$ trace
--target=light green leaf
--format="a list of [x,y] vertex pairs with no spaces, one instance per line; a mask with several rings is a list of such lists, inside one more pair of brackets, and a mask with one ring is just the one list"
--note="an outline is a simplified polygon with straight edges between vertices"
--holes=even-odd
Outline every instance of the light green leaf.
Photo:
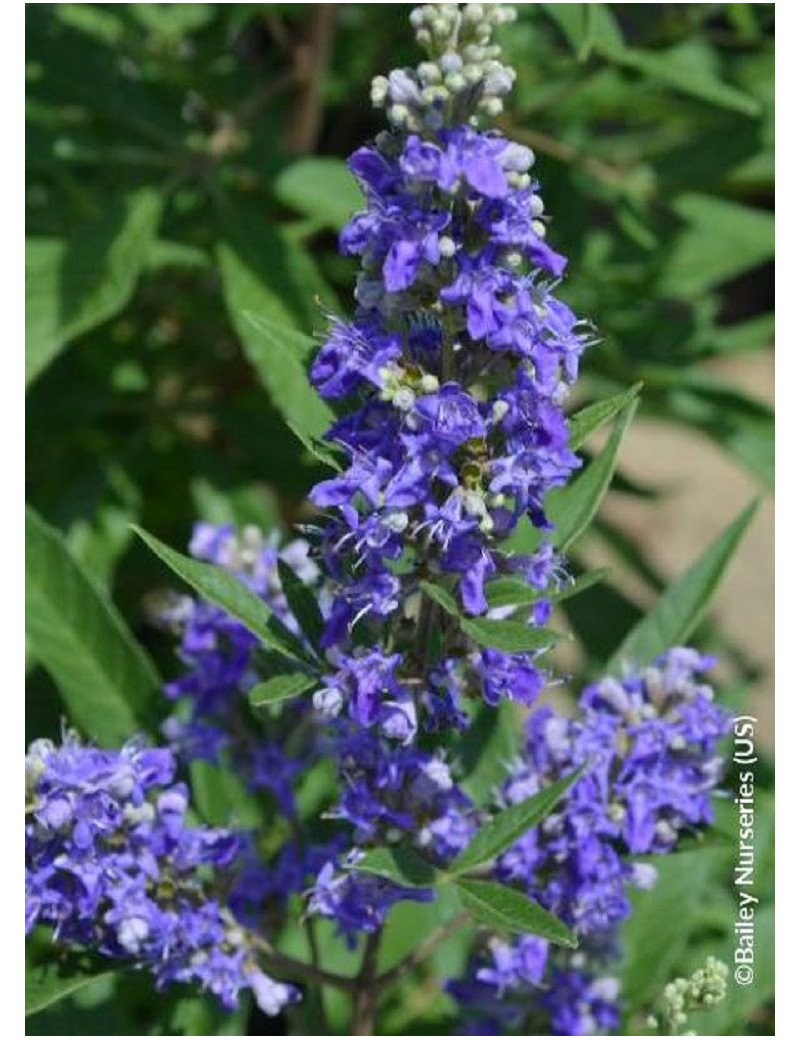
[[775,219],[773,214],[714,196],[690,193],[680,196],[671,206],[687,227],[677,236],[660,284],[662,293],[683,298],[699,297],[715,286],[770,260],[775,253]]
[[437,884],[440,876],[436,868],[412,849],[399,846],[377,848],[369,851],[360,859],[348,867],[348,869],[373,874],[407,887],[427,887]]
[[638,396],[644,383],[638,382],[626,391],[608,398],[586,406],[569,419],[570,439],[570,447],[575,450],[582,446],[591,434],[613,418]]
[[300,673],[294,673],[275,676],[254,686],[248,693],[248,698],[253,708],[260,709],[295,697],[307,691],[319,683],[313,677]]
[[562,639],[562,635],[547,628],[533,627],[521,622],[499,620],[462,618],[460,625],[463,632],[481,645],[511,653],[519,653],[542,649],[553,645]]
[[142,189],[117,204],[109,204],[103,218],[84,225],[68,239],[30,238],[26,241],[25,277],[26,333],[26,386],[40,374],[67,343],[119,312],[132,297],[138,278],[148,258],[160,218],[162,203],[160,195],[149,189]]
[[594,49],[616,64],[640,73],[649,79],[660,82],[669,87],[712,105],[751,116],[757,116],[761,111],[761,106],[757,99],[741,90],[718,79],[700,51],[696,49],[676,47],[670,50],[646,51],[627,47],[621,48],[608,38],[596,38]]
[[490,609],[508,606],[520,606],[531,605],[545,594],[543,590],[534,587],[520,578],[504,576],[488,582],[485,588],[486,599]]
[[512,805],[498,813],[487,823],[482,826],[467,847],[448,868],[449,873],[462,874],[489,863],[547,817],[565,793],[579,778],[581,770],[577,770],[519,803]]
[[148,699],[159,689],[159,677],[149,658],[130,633],[123,619],[101,589],[70,554],[60,534],[48,525],[33,510],[26,508],[26,637],[38,659],[52,676],[74,721],[95,741],[104,746],[113,746],[134,735],[140,727]]
[[356,210],[363,209],[364,199],[356,181],[343,161],[331,157],[309,156],[297,160],[279,174],[272,185],[277,199],[287,206],[317,221],[320,225],[336,231],[342,228]]
[[42,1010],[102,978],[110,978],[114,973],[109,967],[109,962],[92,957],[87,954],[68,953],[60,955],[58,959],[26,966],[25,977],[25,1013],[26,1017]]
[[324,621],[314,592],[300,579],[292,568],[279,557],[277,564],[281,586],[291,611],[314,651],[318,652],[324,626]]
[[205,822],[214,827],[238,826],[253,829],[264,826],[264,814],[257,798],[228,762],[218,764],[196,759],[188,765],[192,791],[192,803]]
[[309,384],[304,364],[314,349],[314,340],[292,328],[294,317],[281,298],[260,280],[258,275],[231,246],[223,244],[218,251],[224,294],[230,315],[248,359],[269,391],[275,406],[301,441],[316,454],[318,443],[334,421],[334,414]]
[[454,617],[460,617],[460,611],[457,602],[450,592],[443,587],[427,581],[421,581],[420,586],[427,596],[439,605],[448,614]]
[[187,557],[171,548],[138,526],[133,526],[136,532],[154,553],[158,556],[180,577],[197,591],[205,599],[220,607],[236,618],[268,648],[293,660],[303,660],[306,655],[295,637],[270,610],[261,598],[233,575],[221,567]]
[[555,944],[572,948],[577,947],[577,941],[571,930],[556,917],[524,894],[510,887],[493,882],[459,878],[452,883],[464,907],[479,923],[497,931],[538,935]]
[[653,865],[658,872],[658,880],[650,890],[631,892],[634,910],[623,926],[623,943],[624,959],[621,974],[625,996],[641,1007],[655,997],[671,976],[677,972],[681,955],[686,948],[694,925],[694,911],[707,894],[713,860],[713,850],[698,850],[655,857]]
[[758,507],[758,501],[753,501],[683,575],[679,577],[666,589],[653,608],[630,632],[609,661],[608,670],[619,672],[628,664],[643,666],[671,647],[681,645],[691,636],[701,619]]
[[555,489],[547,497],[545,508],[548,518],[555,526],[554,544],[563,552],[569,549],[586,529],[597,511],[609,486],[613,475],[617,457],[623,439],[639,403],[635,398],[629,402],[620,413],[606,444],[593,461],[567,487]]

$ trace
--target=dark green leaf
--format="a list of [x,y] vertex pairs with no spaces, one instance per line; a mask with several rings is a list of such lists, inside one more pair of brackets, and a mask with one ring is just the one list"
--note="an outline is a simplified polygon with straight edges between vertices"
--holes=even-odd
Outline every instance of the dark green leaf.
[[313,678],[301,673],[275,676],[254,686],[248,693],[248,698],[253,708],[258,709],[293,698],[307,691],[317,684]]
[[560,634],[546,628],[533,627],[521,622],[485,619],[474,619],[462,618],[460,625],[463,632],[481,645],[502,650],[509,653],[518,653],[536,650],[551,646],[563,638]]
[[577,941],[571,930],[556,917],[524,894],[512,888],[493,882],[458,878],[453,884],[464,906],[477,922],[496,931],[538,935],[555,944],[572,948],[577,947]]
[[609,662],[609,671],[620,671],[628,664],[643,666],[671,647],[682,645],[692,634],[705,613],[709,603],[758,507],[758,502],[754,500],[683,575],[679,577],[667,588],[651,611],[630,631]]
[[276,196],[283,204],[300,212],[334,231],[340,230],[356,210],[363,208],[364,199],[356,181],[342,160],[328,157],[309,156],[298,160],[282,171],[275,180],[273,187]]
[[439,876],[437,869],[411,849],[398,846],[392,846],[370,850],[357,862],[351,865],[349,869],[373,874],[390,880],[400,885],[411,887],[428,887],[437,883]]
[[25,277],[26,281],[26,386],[40,374],[67,343],[120,311],[130,300],[140,273],[148,258],[160,217],[162,203],[160,195],[149,189],[141,189],[117,205],[109,204],[101,221],[87,223],[69,239],[31,238],[26,241]]
[[109,967],[109,962],[83,954],[70,953],[62,955],[55,959],[32,965],[26,965],[25,982],[25,1013],[26,1017],[42,1010],[101,978],[113,976],[113,971]]
[[591,404],[583,408],[569,419],[570,439],[570,446],[575,451],[584,444],[591,434],[613,418],[634,399],[638,396],[644,383],[639,382],[626,391],[603,400]]
[[501,811],[479,829],[467,848],[458,856],[448,869],[452,874],[463,874],[490,862],[545,819],[564,794],[577,781],[581,771],[577,770],[528,798]]
[[638,401],[634,399],[627,404],[619,415],[606,444],[593,461],[566,487],[557,489],[548,495],[545,508],[548,517],[555,526],[554,544],[563,552],[570,548],[585,530],[598,510],[612,478],[620,445],[638,406]]
[[293,634],[278,620],[263,601],[241,581],[221,567],[192,559],[172,549],[144,530],[135,525],[134,530],[155,554],[161,558],[174,572],[197,591],[202,597],[220,607],[236,618],[268,648],[292,659],[303,659],[305,655]]
[[132,736],[140,728],[147,701],[159,688],[159,677],[149,658],[130,633],[123,619],[103,592],[70,554],[60,534],[28,508],[26,512],[26,636],[37,657],[54,679],[74,721],[94,740],[105,746],[113,746]]
[[281,585],[291,611],[315,652],[319,652],[319,645],[324,627],[324,621],[314,592],[299,578],[294,570],[283,560],[279,558],[277,563]]

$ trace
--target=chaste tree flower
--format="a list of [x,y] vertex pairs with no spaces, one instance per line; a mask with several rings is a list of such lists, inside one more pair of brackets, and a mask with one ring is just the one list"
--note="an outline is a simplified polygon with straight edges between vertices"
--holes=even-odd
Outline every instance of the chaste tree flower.
[[[616,1029],[619,1013],[614,966],[619,925],[630,913],[629,888],[654,883],[653,860],[712,819],[711,797],[721,778],[715,747],[729,725],[703,677],[713,662],[688,648],[673,649],[643,668],[587,686],[569,719],[537,704],[550,676],[545,663],[553,598],[570,580],[547,514],[547,498],[579,469],[564,408],[592,331],[556,295],[567,261],[546,243],[546,218],[530,151],[487,127],[514,82],[491,35],[515,13],[504,5],[432,4],[412,9],[411,21],[426,59],[373,81],[372,101],[386,111],[390,128],[348,161],[366,202],[341,233],[341,251],[360,260],[352,320],[332,320],[311,368],[312,383],[338,409],[327,439],[344,461],[310,493],[319,521],[283,547],[254,530],[197,525],[189,553],[239,580],[272,626],[266,646],[243,618],[202,599],[172,598],[158,605],[158,622],[178,635],[183,672],[163,692],[176,708],[163,727],[166,751],[132,742],[119,751],[100,751],[67,734],[61,747],[39,742],[29,749],[27,827],[27,923],[50,925],[58,942],[85,946],[151,970],[158,984],[192,981],[216,994],[227,1008],[247,988],[270,1015],[291,1004],[299,991],[268,973],[355,992],[354,1033],[371,1031],[377,944],[390,909],[403,900],[429,901],[488,828],[554,785],[563,795],[550,816],[520,828],[481,859],[473,883],[506,888],[559,927],[549,941],[531,933],[510,939],[494,927],[479,930],[466,971],[447,988],[474,1030],[588,1035]],[[503,701],[528,714],[523,745],[487,806],[470,797],[459,742],[479,711],[496,711]],[[188,795],[175,770],[208,762],[231,770],[273,824],[266,834],[187,825]],[[320,967],[312,935],[318,917],[329,918],[346,945],[365,948],[362,972],[354,981]],[[315,964],[279,955],[264,934],[297,913],[300,898]],[[247,698],[291,661],[298,694],[253,715]],[[309,780],[334,763],[336,788],[309,809]],[[412,856],[424,880],[373,863],[375,852]],[[533,527],[535,550],[514,554],[506,541],[522,522]],[[525,594],[499,606],[495,592],[505,582]],[[554,945],[573,932],[578,953]]]

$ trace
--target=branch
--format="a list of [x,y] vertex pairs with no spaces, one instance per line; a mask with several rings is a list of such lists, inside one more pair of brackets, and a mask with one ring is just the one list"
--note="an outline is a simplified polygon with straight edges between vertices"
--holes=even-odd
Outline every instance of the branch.
[[328,68],[337,12],[337,4],[316,4],[311,20],[307,42],[297,44],[294,51],[294,65],[299,85],[296,104],[290,115],[290,124],[287,132],[286,147],[290,153],[300,155],[312,152],[316,144],[321,120],[322,87]]
[[381,927],[367,936],[362,966],[356,981],[352,1035],[357,1036],[372,1036],[374,1032],[374,1019],[379,988],[376,982],[377,957],[382,931]]
[[426,940],[391,969],[385,972],[375,980],[376,988],[382,988],[394,982],[407,972],[421,964],[442,944],[465,925],[471,917],[467,911],[462,911],[448,922],[430,934]]

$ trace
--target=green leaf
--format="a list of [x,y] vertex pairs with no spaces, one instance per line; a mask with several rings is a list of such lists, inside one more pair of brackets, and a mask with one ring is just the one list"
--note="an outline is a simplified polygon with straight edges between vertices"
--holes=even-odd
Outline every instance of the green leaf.
[[528,798],[501,811],[481,827],[468,846],[448,868],[448,873],[463,874],[490,862],[545,819],[564,794],[579,778],[581,770],[577,770]]
[[218,764],[196,759],[188,765],[192,791],[192,804],[207,824],[217,827],[228,827],[234,825],[250,829],[263,828],[265,824],[264,814],[256,794],[250,790],[232,767],[232,763],[224,761]]
[[718,79],[705,59],[705,52],[692,48],[675,47],[670,50],[650,51],[618,47],[608,38],[597,38],[594,45],[595,50],[617,65],[639,72],[649,79],[657,81],[680,92],[716,106],[750,116],[757,116],[762,110],[758,100],[741,90]]
[[278,558],[278,570],[281,586],[291,611],[315,652],[318,652],[320,640],[324,629],[324,621],[314,592],[300,579],[292,568],[282,559]]
[[775,252],[775,218],[772,214],[710,195],[690,193],[680,196],[672,205],[673,210],[686,226],[676,237],[659,286],[661,292],[683,298],[699,297],[715,286],[733,278],[771,259]]
[[295,697],[318,685],[314,678],[300,673],[295,673],[275,676],[264,682],[259,683],[248,692],[248,698],[252,707],[256,709],[260,709]]
[[570,446],[574,451],[581,447],[593,432],[615,417],[619,412],[638,396],[644,384],[640,381],[626,391],[603,400],[588,405],[579,411],[569,419],[570,439]]
[[485,590],[486,599],[490,609],[508,606],[519,606],[530,605],[545,594],[543,590],[534,587],[520,578],[502,576],[487,583]]
[[279,620],[259,597],[237,578],[221,567],[192,559],[172,549],[138,526],[133,526],[136,533],[175,573],[191,586],[205,599],[220,607],[236,618],[268,648],[293,660],[304,660],[305,654],[295,637]]
[[438,883],[440,875],[437,869],[412,849],[401,846],[380,847],[369,851],[360,859],[347,869],[373,874],[407,887],[428,887]]
[[460,770],[462,775],[461,786],[477,805],[484,805],[505,775],[506,763],[512,759],[518,747],[518,727],[516,706],[508,701],[502,701],[495,707],[481,703],[472,722],[456,748]]
[[457,602],[450,592],[443,587],[427,581],[420,581],[420,588],[448,614],[454,617],[460,617],[460,611]]
[[676,579],[666,590],[649,613],[632,629],[609,661],[608,670],[619,672],[628,664],[645,665],[672,646],[680,646],[691,636],[701,619],[758,507],[758,502],[754,500],[685,573]]
[[562,635],[547,628],[533,627],[521,622],[499,620],[462,618],[460,625],[463,632],[481,645],[511,653],[519,653],[536,650],[551,646],[562,639]]
[[109,962],[84,954],[70,953],[62,955],[57,959],[26,966],[25,979],[25,1013],[26,1017],[42,1010],[102,978],[110,977],[115,973],[108,968]]
[[277,199],[285,205],[317,221],[321,225],[335,231],[340,230],[355,211],[364,208],[364,199],[356,181],[343,161],[329,157],[309,156],[298,160],[282,171],[273,182],[273,189]]
[[[314,340],[283,324],[276,323],[262,311],[237,307],[237,302],[240,298],[237,282],[231,272],[231,263],[223,267],[223,277],[231,316],[244,347],[246,355],[270,393],[273,403],[295,434],[308,449],[317,454],[321,451],[319,441],[334,421],[335,415],[309,384],[303,361],[313,350]],[[324,448],[330,459],[335,459],[330,449]]]
[[579,60],[586,60],[594,50],[601,49],[608,51],[618,52],[624,50],[626,45],[624,37],[608,4],[598,3],[588,3],[583,5],[585,16],[585,30],[579,53]]
[[60,534],[48,525],[31,508],[26,508],[26,636],[37,657],[54,679],[72,718],[91,739],[105,746],[113,746],[130,737],[140,728],[148,700],[159,689],[160,681],[154,666],[129,631],[123,619],[101,589],[70,554]]
[[699,850],[655,857],[653,864],[658,872],[658,879],[653,889],[631,892],[634,910],[623,926],[623,942],[624,960],[621,973],[624,994],[640,1008],[657,995],[665,983],[678,970],[681,955],[687,946],[694,926],[694,914],[698,905],[707,895],[713,859],[713,850]]
[[26,241],[25,277],[26,341],[25,379],[26,386],[40,374],[67,343],[119,312],[130,300],[155,238],[162,207],[161,195],[149,189],[142,189],[117,204],[108,204],[102,218],[84,225],[68,239],[30,238]]
[[452,882],[464,907],[479,923],[497,931],[538,935],[555,944],[572,948],[577,947],[577,941],[571,930],[556,917],[524,894],[510,887],[493,882],[459,878]]
[[604,580],[611,572],[611,567],[600,567],[582,575],[561,589],[553,593],[549,598],[552,603],[564,602],[586,591]]
[[569,549],[586,529],[597,511],[612,479],[618,453],[624,436],[637,409],[638,402],[635,398],[625,406],[617,418],[607,442],[592,462],[566,487],[554,490],[547,497],[545,508],[549,520],[555,525],[554,544],[563,552]]

